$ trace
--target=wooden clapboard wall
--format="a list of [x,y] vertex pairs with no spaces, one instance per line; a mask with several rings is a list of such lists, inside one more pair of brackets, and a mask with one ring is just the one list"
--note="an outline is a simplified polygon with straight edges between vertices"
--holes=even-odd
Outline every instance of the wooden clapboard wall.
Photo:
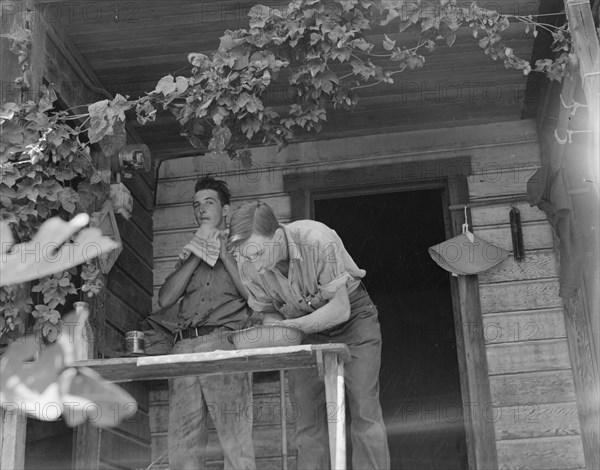
[[[518,264],[511,256],[503,263],[479,275],[479,288],[487,355],[492,403],[486,414],[495,424],[499,468],[585,468],[585,464],[572,370],[566,335],[562,302],[558,294],[557,262],[554,253],[552,232],[544,213],[526,203],[517,203],[517,207],[521,213],[526,259]],[[475,172],[469,184],[470,199],[474,201],[483,201],[487,198],[524,194],[527,182],[540,162],[537,158],[521,168],[507,166],[495,175]],[[510,251],[512,247],[509,222],[510,205],[478,206],[471,210],[474,233],[483,239]]]
[[[517,203],[521,212],[527,257],[525,261],[517,264],[512,258],[478,277],[487,355],[492,403],[480,404],[495,424],[499,468],[584,468],[583,451],[561,301],[558,295],[557,271],[551,229],[543,213],[525,203]],[[535,121],[525,120],[480,125],[461,128],[428,130],[293,144],[278,155],[273,148],[253,150],[254,169],[244,170],[231,161],[204,160],[201,156],[164,161],[160,172],[154,220],[154,288],[156,293],[174,264],[179,250],[193,234],[195,224],[191,207],[194,183],[198,175],[212,173],[228,181],[234,197],[234,208],[250,199],[258,198],[272,205],[278,217],[285,222],[291,218],[290,195],[284,192],[283,176],[310,170],[325,183],[340,169],[406,162],[406,171],[411,171],[410,162],[455,157],[470,157],[472,175],[469,179],[469,195],[472,201],[525,193],[527,179],[533,175],[541,160]],[[471,209],[472,223],[477,236],[512,251],[508,205],[491,205]],[[166,449],[164,439],[168,391],[152,391],[150,405],[152,420],[153,455],[158,456]],[[260,457],[266,435],[261,432],[254,435]],[[275,384],[259,389],[276,400]],[[269,440],[275,440],[279,434],[276,427],[271,430]]]
[[[91,314],[90,320],[94,328],[95,356],[108,357],[123,349],[123,333],[128,330],[136,329],[139,323],[151,310],[152,282],[152,218],[154,178],[151,172],[143,174],[137,174],[125,183],[131,192],[134,201],[132,217],[128,220],[116,214],[123,250],[106,279],[107,289],[102,295],[90,300]],[[63,104],[68,108],[108,98],[99,92],[104,87],[60,26],[46,22],[43,15],[35,15],[30,24],[34,35],[31,66],[35,77],[33,85],[34,92],[40,91],[41,82],[53,84]],[[150,458],[150,439],[148,390],[144,384],[129,384],[124,386],[137,400],[139,411],[115,428],[101,430],[85,425],[78,428],[75,436],[74,468],[138,468],[147,466]],[[98,166],[108,167],[111,160],[100,154],[96,154]],[[138,141],[135,132],[128,131],[128,144]]]

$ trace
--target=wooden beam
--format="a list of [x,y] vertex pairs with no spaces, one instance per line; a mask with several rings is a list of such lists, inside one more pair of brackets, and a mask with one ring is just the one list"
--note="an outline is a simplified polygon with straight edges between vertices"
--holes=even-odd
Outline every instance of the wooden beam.
[[587,157],[592,179],[595,183],[593,187],[598,201],[600,182],[599,178],[600,174],[598,160],[600,151],[600,47],[590,3],[586,0],[565,0],[565,5],[567,16],[575,51],[578,59],[581,79],[587,102],[589,114],[589,124],[593,131],[593,147]]

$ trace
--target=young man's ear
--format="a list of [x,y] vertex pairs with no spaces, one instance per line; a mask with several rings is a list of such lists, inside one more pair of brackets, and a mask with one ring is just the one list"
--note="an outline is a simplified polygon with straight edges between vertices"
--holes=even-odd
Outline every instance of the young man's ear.
[[231,212],[231,206],[227,204],[222,207],[222,217],[228,220],[229,217]]
[[275,241],[279,243],[280,243],[285,239],[285,235],[283,230],[282,228],[278,228],[274,234],[273,239]]

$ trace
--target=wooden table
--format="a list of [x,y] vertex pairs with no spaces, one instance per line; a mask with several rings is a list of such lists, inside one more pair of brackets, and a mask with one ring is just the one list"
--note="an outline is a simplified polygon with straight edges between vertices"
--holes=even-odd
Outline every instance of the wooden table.
[[344,362],[350,359],[350,355],[347,346],[343,344],[316,344],[310,345],[291,346],[228,351],[219,350],[211,352],[105,359],[79,361],[75,364],[92,368],[107,380],[114,382],[161,379],[183,376],[204,375],[243,372],[268,371],[301,368],[317,368],[324,381],[327,403],[334,403],[338,412],[335,418],[328,416],[328,425],[331,468],[335,470],[346,470],[345,408],[344,381]]

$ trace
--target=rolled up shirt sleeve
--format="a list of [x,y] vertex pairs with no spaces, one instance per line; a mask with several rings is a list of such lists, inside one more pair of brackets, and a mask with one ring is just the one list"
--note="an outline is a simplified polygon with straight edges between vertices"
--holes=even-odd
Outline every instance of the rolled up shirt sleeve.
[[353,276],[347,271],[344,261],[344,248],[341,240],[331,236],[325,236],[320,241],[320,255],[317,260],[317,278],[320,294],[324,300],[329,300],[333,298],[338,290],[343,286],[347,286],[349,282],[354,280]]

